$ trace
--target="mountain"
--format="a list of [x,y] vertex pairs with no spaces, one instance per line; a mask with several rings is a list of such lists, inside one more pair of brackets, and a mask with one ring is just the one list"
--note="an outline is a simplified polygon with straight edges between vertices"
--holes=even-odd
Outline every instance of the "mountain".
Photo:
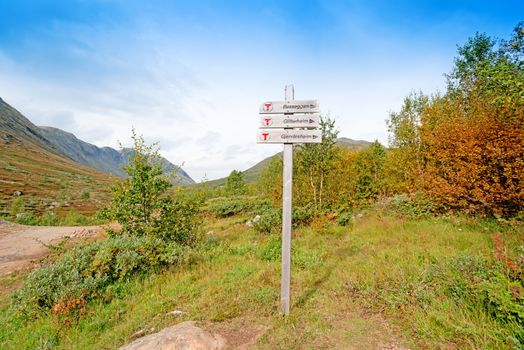
[[[257,180],[264,168],[270,163],[272,159],[282,156],[282,151],[278,153],[266,158],[259,162],[253,166],[243,171],[244,177],[247,183],[253,182]],[[336,145],[343,148],[355,151],[359,151],[368,147],[373,143],[363,140],[355,140],[343,137],[337,139]],[[227,177],[223,177],[225,178],[221,178],[205,182],[206,185],[213,188],[223,186],[227,182]]]
[[[122,177],[126,175],[120,167],[127,164],[133,150],[125,149],[118,151],[108,147],[101,148],[78,139],[72,134],[55,128],[45,127],[39,128],[14,108],[0,98],[0,216],[8,214],[13,203],[17,198],[14,194],[22,194],[21,199],[29,212],[42,212],[52,208],[56,213],[73,208],[81,213],[93,213],[107,199],[109,185],[116,180],[112,175]],[[168,172],[176,171],[175,184],[188,185],[195,183],[184,170],[162,158],[163,169]]]
[[354,151],[359,151],[368,147],[373,143],[368,141],[362,140],[355,140],[343,137],[337,139],[337,145],[344,148]]
[[20,212],[32,212],[40,213],[52,208],[57,214],[73,209],[81,213],[94,213],[108,197],[107,188],[115,179],[92,168],[79,164],[62,154],[44,135],[42,131],[15,109],[0,99],[0,215],[16,214],[12,209],[14,202],[18,202]]
[[6,144],[10,143],[12,141],[16,140],[20,142],[29,143],[33,145],[44,149],[51,152],[59,152],[50,141],[46,139],[41,130],[15,109],[8,104],[2,99],[0,97],[0,136],[2,141]]
[[[49,127],[40,127],[42,134],[62,153],[79,163],[89,166],[105,173],[112,174],[121,177],[127,177],[122,167],[128,164],[129,159],[132,155],[132,149],[115,150],[109,147],[103,147],[101,148],[78,139],[75,135],[57,128]],[[172,164],[166,158],[161,158],[162,167],[165,173],[175,173],[174,183],[183,186],[190,185],[194,183],[193,179],[181,168]]]

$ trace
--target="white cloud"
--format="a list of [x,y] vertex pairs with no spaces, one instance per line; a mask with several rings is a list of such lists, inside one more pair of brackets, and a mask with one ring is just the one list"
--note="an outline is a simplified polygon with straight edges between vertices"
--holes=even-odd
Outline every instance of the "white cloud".
[[[421,88],[429,92],[442,85],[442,73],[451,60],[437,57],[431,59],[408,52],[401,45],[393,52],[373,50],[382,56],[369,58],[365,53],[354,54],[345,50],[321,52],[303,48],[296,42],[290,43],[270,30],[216,37],[211,26],[195,28],[197,34],[184,36],[148,21],[137,20],[134,27],[124,29],[109,25],[88,26],[71,23],[59,23],[48,34],[48,39],[63,42],[58,53],[52,52],[53,47],[36,46],[33,60],[19,62],[0,52],[0,95],[37,124],[55,126],[74,133],[77,137],[100,146],[118,147],[118,141],[130,145],[130,131],[132,126],[150,142],[159,141],[162,154],[175,164],[183,164],[186,171],[197,181],[206,176],[210,179],[225,176],[233,169],[244,170],[266,157],[280,151],[281,146],[255,145],[258,104],[265,100],[282,99],[284,84],[295,83],[296,99],[319,98],[323,112],[330,112],[337,120],[341,136],[386,142],[385,120],[390,110],[399,108],[403,98],[411,89]],[[63,62],[63,71],[59,66],[53,59]],[[362,28],[355,37],[366,35]]]

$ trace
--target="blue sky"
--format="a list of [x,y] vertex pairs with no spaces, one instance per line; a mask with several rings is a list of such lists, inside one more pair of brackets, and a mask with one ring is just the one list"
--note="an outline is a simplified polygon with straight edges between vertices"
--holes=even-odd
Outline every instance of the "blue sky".
[[444,74],[451,69],[457,46],[476,32],[485,32],[494,37],[507,38],[515,25],[524,19],[524,1],[178,1],[88,0],[49,1],[2,0],[0,15],[0,96],[37,124],[59,127],[97,145],[117,147],[119,140],[128,145],[132,126],[149,141],[160,141],[161,153],[174,163],[181,164],[195,180],[225,176],[233,169],[245,169],[279,150],[281,146],[255,145],[258,105],[265,100],[282,100],[284,85],[294,83],[296,99],[319,99],[322,112],[331,114],[336,120],[341,136],[357,139],[387,141],[385,122],[389,111],[398,110],[404,97],[412,90],[420,89],[429,94],[445,88]]

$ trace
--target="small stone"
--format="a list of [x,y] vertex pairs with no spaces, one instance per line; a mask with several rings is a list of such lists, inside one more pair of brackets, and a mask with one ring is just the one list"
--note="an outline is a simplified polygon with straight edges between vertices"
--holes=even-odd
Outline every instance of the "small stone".
[[137,331],[131,335],[131,339],[135,339],[141,337],[145,334],[145,330],[142,329]]
[[260,215],[256,215],[253,219],[252,221],[255,223],[259,221],[261,218],[261,216]]
[[209,231],[209,233],[208,231],[206,235],[211,236],[213,236],[215,234],[214,231]]
[[13,195],[14,196],[16,197],[21,196],[24,194],[22,191],[17,190],[17,191],[14,192]]
[[184,314],[185,314],[185,312],[180,310],[174,310],[168,313],[169,314],[176,316],[180,316]]
[[253,224],[251,220],[249,220],[246,222],[246,226],[251,227],[253,227]]

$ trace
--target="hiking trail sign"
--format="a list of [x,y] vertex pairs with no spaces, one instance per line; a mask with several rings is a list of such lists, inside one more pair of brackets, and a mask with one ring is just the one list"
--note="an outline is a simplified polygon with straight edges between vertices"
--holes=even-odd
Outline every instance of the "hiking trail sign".
[[282,230],[282,261],[281,284],[281,312],[285,315],[289,315],[290,307],[291,248],[292,208],[292,186],[293,164],[293,144],[322,143],[322,132],[316,129],[320,126],[319,104],[317,100],[294,100],[294,85],[286,85],[285,90],[285,101],[270,101],[262,103],[259,108],[260,119],[259,124],[260,128],[257,134],[257,143],[266,144],[284,144],[283,157],[283,195]]
[[270,129],[266,130],[258,130],[257,141],[259,143],[321,143],[322,137],[320,130],[304,130],[282,129]]
[[269,101],[262,103],[259,109],[259,113],[264,114],[273,114],[296,113],[310,113],[319,112],[318,101],[316,100],[300,100],[288,99],[286,96],[286,101]]
[[260,127],[265,128],[317,128],[319,125],[319,118],[320,118],[318,113],[311,114],[304,114],[282,115],[260,115]]

